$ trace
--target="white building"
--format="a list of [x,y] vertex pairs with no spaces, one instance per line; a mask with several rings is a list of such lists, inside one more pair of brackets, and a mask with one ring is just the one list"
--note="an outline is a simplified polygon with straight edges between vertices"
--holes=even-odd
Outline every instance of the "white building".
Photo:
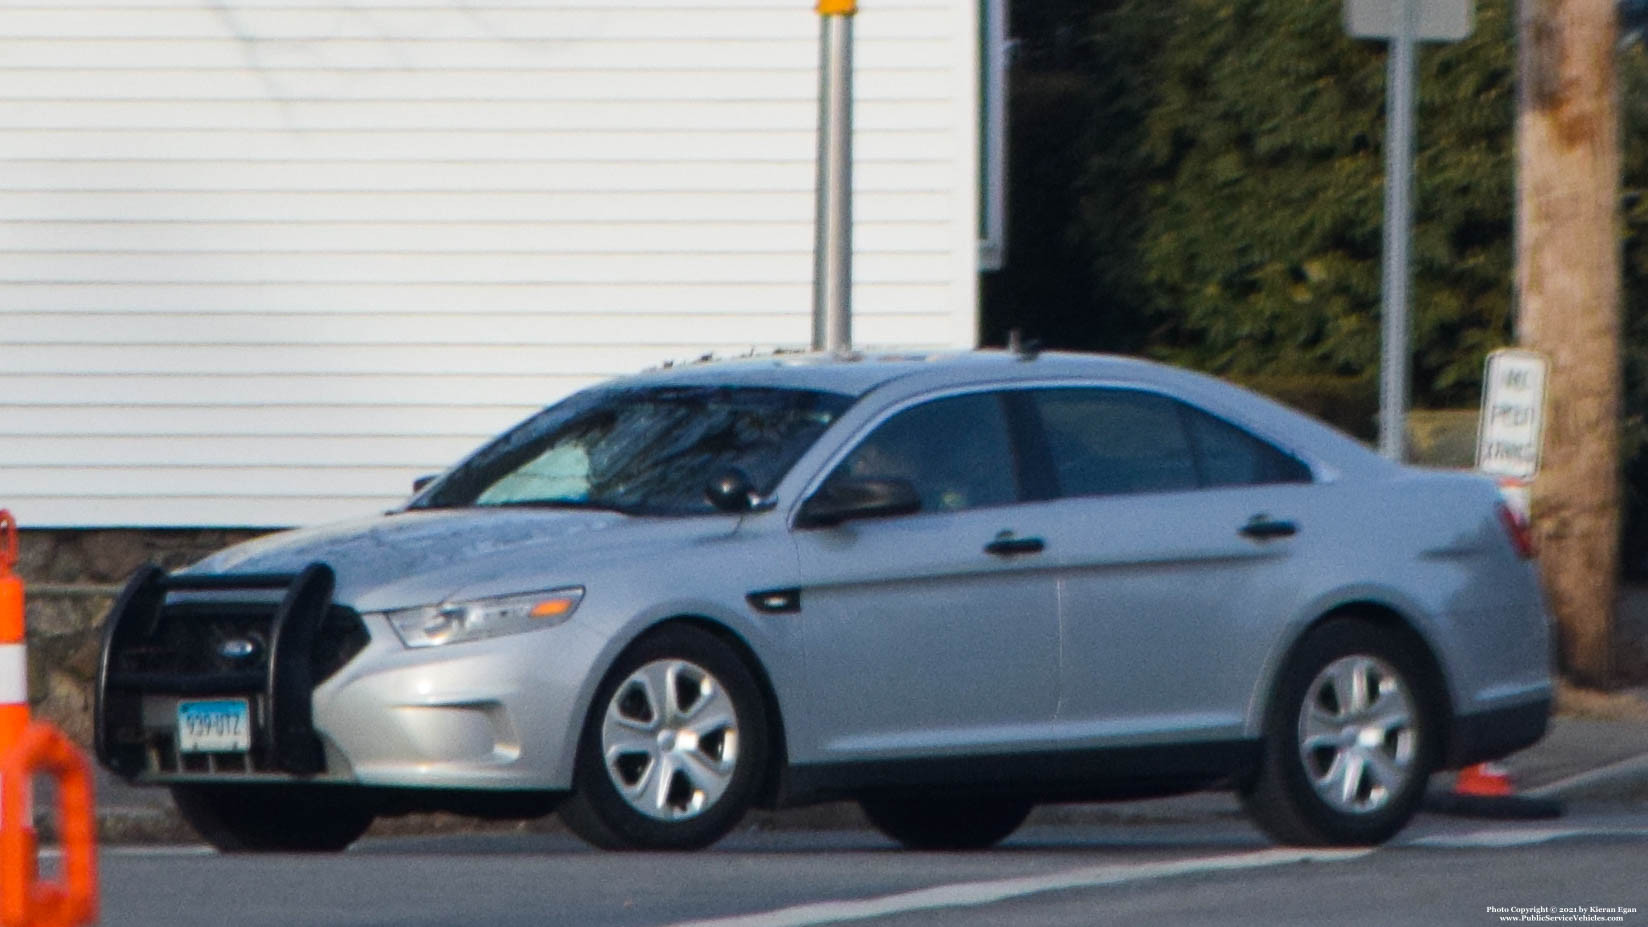
[[[490,435],[579,386],[666,360],[809,343],[819,18],[804,0],[55,0],[4,9],[0,24],[0,500],[26,527],[294,525],[376,511],[402,500],[413,476],[442,469]],[[854,336],[860,346],[972,346],[975,336],[982,229],[992,225],[979,179],[992,173],[981,100],[999,85],[999,0],[863,0],[856,24]]]

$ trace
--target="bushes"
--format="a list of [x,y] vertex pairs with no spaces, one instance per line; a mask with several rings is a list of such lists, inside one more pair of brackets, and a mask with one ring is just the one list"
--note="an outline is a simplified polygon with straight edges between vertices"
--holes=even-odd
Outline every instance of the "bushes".
[[[1009,268],[985,279],[986,343],[1019,326],[1048,346],[1139,352],[1245,382],[1366,438],[1374,432],[1379,354],[1385,55],[1382,46],[1344,37],[1338,4],[1264,0],[1051,0],[1046,4],[1014,4],[1013,32],[1024,41],[1013,83]],[[1479,402],[1483,356],[1512,340],[1516,8],[1511,0],[1479,0],[1474,33],[1466,42],[1421,48],[1415,205],[1412,394],[1417,408],[1474,408]],[[1648,50],[1640,42],[1618,53],[1624,120],[1624,393],[1625,563],[1628,571],[1648,576],[1648,189]]]

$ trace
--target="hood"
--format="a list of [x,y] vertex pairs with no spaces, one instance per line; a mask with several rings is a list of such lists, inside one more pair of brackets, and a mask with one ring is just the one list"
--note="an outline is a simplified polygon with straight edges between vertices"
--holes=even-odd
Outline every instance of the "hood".
[[399,512],[368,519],[278,533],[230,547],[186,569],[186,574],[295,573],[314,561],[328,564],[338,577],[334,600],[367,611],[434,604],[471,589],[478,595],[515,592],[581,581],[567,571],[596,551],[620,543],[627,548],[651,545],[683,535],[726,534],[730,527],[722,518],[640,518],[610,512],[507,508],[470,508]]

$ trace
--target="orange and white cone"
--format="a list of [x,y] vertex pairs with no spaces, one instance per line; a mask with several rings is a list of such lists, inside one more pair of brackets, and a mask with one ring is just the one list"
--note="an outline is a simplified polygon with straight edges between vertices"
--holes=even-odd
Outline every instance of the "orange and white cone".
[[4,756],[21,738],[29,723],[24,622],[24,587],[21,579],[11,571],[17,559],[18,547],[16,525],[8,511],[0,510],[0,756]]
[[[28,710],[23,583],[13,572],[18,556],[17,526],[9,512],[0,509],[0,923],[8,927],[80,927],[97,919],[96,828],[91,766],[62,731],[47,723],[31,724]],[[40,774],[51,774],[57,785],[57,802],[64,883],[40,881],[32,799],[33,779]]]
[[24,612],[25,606],[23,581],[11,571],[18,558],[17,526],[9,511],[0,508],[0,761],[4,760],[23,737],[30,722],[27,688],[27,671]]

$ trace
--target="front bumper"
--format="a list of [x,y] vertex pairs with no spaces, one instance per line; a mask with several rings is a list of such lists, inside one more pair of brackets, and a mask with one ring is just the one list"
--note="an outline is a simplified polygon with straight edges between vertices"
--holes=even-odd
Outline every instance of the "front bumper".
[[[539,631],[417,650],[405,648],[382,615],[360,615],[330,603],[331,571],[317,564],[292,577],[167,576],[149,567],[134,578],[109,618],[99,679],[95,737],[99,762],[131,781],[156,784],[203,782],[304,781],[434,789],[561,790],[571,787],[573,751],[582,719],[581,697],[601,650],[601,638],[575,621]],[[241,753],[183,752],[178,722],[180,702],[228,698],[248,702],[251,748]],[[267,639],[262,656],[235,665],[216,658],[213,649],[225,634]],[[325,632],[342,615],[356,634],[345,654],[333,652]]]
[[404,649],[385,618],[366,616],[373,643],[336,677],[319,687],[314,694],[315,728],[340,768],[353,781],[374,786],[561,790],[571,787],[574,745],[582,723],[583,689],[600,654],[600,638],[573,622],[535,632],[419,650]]

